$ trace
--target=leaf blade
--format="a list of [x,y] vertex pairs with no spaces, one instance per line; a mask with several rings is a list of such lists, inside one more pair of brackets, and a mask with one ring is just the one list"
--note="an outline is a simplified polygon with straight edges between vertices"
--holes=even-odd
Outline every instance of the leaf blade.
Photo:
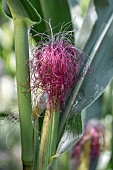
[[[99,97],[102,93],[111,80],[113,76],[113,56],[112,58],[113,49],[113,7],[110,8],[111,4],[111,0],[105,0],[99,4],[98,5],[98,1],[94,0],[95,8],[95,9],[98,15],[98,19],[96,20],[95,21],[93,29],[90,32],[90,34],[88,38],[86,36],[86,41],[83,43],[86,43],[86,46],[82,44],[78,44],[82,46],[78,46],[85,49],[84,50],[89,56],[90,54],[90,60],[88,65],[90,66],[90,65],[94,67],[96,72],[92,73],[95,75],[97,85],[96,83],[95,85],[94,78],[92,75],[88,75],[88,74],[81,80],[80,85],[77,90],[74,91],[77,93],[77,98],[75,99],[74,104],[71,110],[68,110],[67,117],[67,123],[69,119],[68,113],[70,117],[74,117],[75,113],[80,113],[83,109],[87,107]],[[85,23],[87,19],[88,21],[87,14],[86,17],[84,21]],[[74,140],[73,136],[70,140],[70,142]],[[65,141],[63,145],[66,145],[67,141]],[[78,37],[82,36],[83,32]],[[83,27],[83,29],[87,29],[86,27]],[[102,24],[102,27],[100,27],[100,24]],[[65,131],[63,135],[64,137],[65,135]],[[65,129],[66,124],[63,128]],[[69,149],[67,145],[67,150]],[[69,142],[69,141],[67,138],[68,142]],[[102,57],[105,56],[104,58]]]

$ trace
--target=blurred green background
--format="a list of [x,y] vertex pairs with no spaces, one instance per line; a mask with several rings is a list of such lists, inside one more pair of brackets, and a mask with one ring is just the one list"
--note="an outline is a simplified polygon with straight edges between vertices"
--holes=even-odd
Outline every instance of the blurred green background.
[[[0,170],[18,170],[22,169],[21,164],[20,156],[21,158],[20,135],[18,115],[18,112],[16,106],[17,97],[16,94],[16,86],[15,75],[16,67],[15,63],[14,42],[13,25],[12,20],[5,16],[5,14],[3,13],[1,1],[0,2]],[[86,122],[93,118],[97,118],[102,122],[105,127],[105,145],[104,149],[101,153],[98,162],[96,166],[96,170],[112,170],[112,151],[111,153],[112,148],[111,141],[113,137],[113,133],[112,124],[113,120],[112,115],[112,108],[113,82],[107,88],[102,96],[95,102],[90,107],[83,111],[83,118]],[[70,6],[71,12],[73,19],[76,15],[75,23],[75,27],[80,28],[82,24],[83,18],[89,2],[89,0],[70,0]],[[58,169],[63,170],[70,170],[68,169],[75,170],[77,167],[73,167],[71,157],[70,159],[71,151],[67,153],[63,154],[63,156],[59,158],[58,165]],[[74,35],[77,36],[77,33]]]

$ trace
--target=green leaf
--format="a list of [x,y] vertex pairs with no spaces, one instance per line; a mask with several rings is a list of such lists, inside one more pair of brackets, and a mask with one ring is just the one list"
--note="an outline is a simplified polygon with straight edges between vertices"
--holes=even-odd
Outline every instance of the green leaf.
[[[78,96],[80,99],[79,101],[77,97],[77,99],[76,102],[73,107],[71,112],[72,116],[75,112],[80,112],[90,104],[96,100],[103,92],[113,77],[113,7],[111,7],[111,1],[109,1],[109,7],[108,9],[108,4],[105,6],[98,6],[98,3],[95,2],[96,7],[98,16],[98,19],[94,26],[92,33],[84,49],[85,52],[90,56],[88,60],[92,60],[90,67],[92,66],[94,68],[93,75],[89,75],[87,74],[84,78],[84,80],[79,91]],[[83,91],[84,93],[84,97],[80,95],[80,91]],[[99,9],[103,11],[103,13],[98,11],[100,10]],[[84,23],[86,19],[89,20],[87,19],[89,18],[85,18]],[[103,1],[104,3],[106,2],[104,1]],[[105,8],[105,10],[102,9]]]
[[[95,1],[91,0],[88,10],[84,19],[83,26],[80,32],[79,38],[77,42],[77,45],[86,52],[89,56],[88,58],[87,56],[87,63],[88,68],[89,66],[94,68],[93,75],[91,74],[86,74],[86,76],[81,78],[76,86],[70,99],[63,114],[60,124],[59,132],[59,136],[61,136],[61,134],[65,128],[65,122],[67,118],[67,120],[66,124],[70,123],[68,119],[76,117],[76,113],[80,113],[83,109],[87,107],[99,97],[102,93],[111,80],[113,76],[113,11],[112,0],[105,0],[101,2],[101,4],[96,0]],[[65,139],[64,143],[62,143],[62,149],[64,146],[67,150],[71,147],[72,147],[71,143],[77,137],[72,136],[69,140]],[[96,22],[92,22],[91,17],[90,20],[91,14],[92,8],[93,9],[93,14],[92,20],[94,18]],[[67,132],[64,131],[63,137],[61,138],[64,138]],[[81,38],[83,38],[84,42],[82,44]],[[70,142],[70,146],[69,144],[68,142]],[[89,28],[90,25],[90,30]]]
[[[51,26],[53,27],[57,27],[52,31],[55,32],[59,32],[59,31],[61,27],[62,26],[57,24],[61,24],[65,22],[66,23],[71,21],[71,17],[69,8],[67,0],[62,0],[64,1],[59,0],[55,1],[51,0],[40,0],[40,2],[42,10],[43,18],[47,21],[49,21],[51,18]],[[66,29],[71,30],[72,30],[72,23],[70,23],[70,27]],[[47,27],[48,29],[48,24],[46,25]],[[67,28],[69,26],[68,24]],[[64,9],[66,10],[63,10]]]
[[[91,0],[89,6],[89,7],[85,16],[82,27],[80,31],[80,33],[76,43],[78,45],[80,49],[84,49],[84,53],[85,51],[89,56],[91,52],[93,48],[93,47],[101,33],[110,17],[113,11],[112,2],[112,0],[105,0],[101,2],[101,4],[97,1],[99,0]],[[86,43],[87,41],[87,45]]]
[[6,2],[6,0],[2,0],[2,7],[6,15],[12,18],[11,12]]
[[[50,35],[51,34],[51,30],[49,30],[52,28],[52,32],[55,33],[59,32],[60,30],[61,32],[61,26],[64,26],[61,24],[67,24],[66,26],[66,30],[71,30],[71,31],[73,30],[72,25],[70,12],[67,0],[62,0],[64,1],[59,0],[55,1],[51,0],[39,0],[37,10],[40,15],[42,19],[42,22],[39,24],[34,25],[33,29],[31,29],[31,31],[32,35],[36,35],[36,32],[45,33],[45,32]],[[40,41],[40,38],[37,36],[36,36],[33,38],[37,41],[36,42]],[[51,28],[50,27],[48,23],[50,21],[51,21],[50,24],[51,24]],[[62,9],[66,9],[63,11],[62,13]]]
[[[90,3],[87,11],[85,15],[84,22],[83,20],[82,28],[80,30],[79,36],[77,40],[76,41],[77,46],[81,49],[85,49],[84,48],[86,44],[86,42],[87,42],[94,27],[95,23],[97,19],[98,18],[97,13],[95,9],[94,1],[92,0],[90,0]],[[96,38],[97,40],[97,37]]]
[[102,115],[103,107],[102,108],[103,104],[103,96],[101,95],[98,99],[93,102],[92,104],[82,111],[82,120],[84,128],[85,126],[89,120],[94,119],[101,119]]
[[10,12],[12,13],[10,14],[14,17],[12,18],[27,18],[34,22],[40,22],[41,18],[39,14],[36,9],[37,8],[37,4],[36,7],[34,6],[36,3],[36,1],[34,0],[32,0],[32,2],[29,0],[18,0],[14,1],[10,0],[3,0],[3,4],[6,4],[4,5],[3,6],[4,10],[8,16],[10,16],[9,13]]
[[79,113],[77,114],[72,117],[66,122],[64,134],[62,137],[57,150],[57,154],[61,155],[63,153],[68,150],[72,148],[72,145],[73,147],[75,143],[81,138],[82,134],[82,125],[81,114]]
[[41,9],[40,8],[40,4],[36,2],[38,1],[34,0],[20,0],[21,3],[24,8],[24,9],[28,15],[31,20],[36,22],[40,22],[41,17],[40,16]]

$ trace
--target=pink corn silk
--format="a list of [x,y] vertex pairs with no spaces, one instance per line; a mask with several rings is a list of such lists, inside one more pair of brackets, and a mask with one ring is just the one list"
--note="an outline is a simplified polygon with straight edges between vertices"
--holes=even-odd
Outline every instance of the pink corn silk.
[[72,89],[79,79],[77,75],[78,70],[80,66],[77,61],[79,60],[81,55],[78,49],[70,44],[69,42],[66,42],[62,40],[58,40],[60,41],[54,41],[41,47],[37,46],[36,48],[35,46],[33,57],[31,61],[31,73],[32,89],[40,88],[44,90],[48,95],[48,99],[51,104],[60,105],[64,105],[67,97],[71,89]]

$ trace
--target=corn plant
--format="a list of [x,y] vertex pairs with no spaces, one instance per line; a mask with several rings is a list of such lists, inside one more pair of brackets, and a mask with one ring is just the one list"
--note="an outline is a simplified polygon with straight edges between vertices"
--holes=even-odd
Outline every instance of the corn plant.
[[[66,151],[73,147],[75,143],[79,140],[83,133],[82,124],[81,112],[95,101],[103,92],[113,77],[113,9],[112,0],[105,0],[101,1],[97,0],[91,0],[85,15],[84,20],[77,39],[74,39],[74,32],[77,32],[73,28],[73,21],[70,14],[69,2],[59,0],[55,1],[51,0],[3,0],[3,8],[5,13],[13,19],[14,27],[15,46],[16,68],[17,91],[18,95],[18,102],[19,116],[21,135],[21,151],[23,167],[24,170],[41,170],[54,169],[57,165],[57,158]],[[32,51],[32,59],[29,59],[29,29],[36,43],[36,44]]]

